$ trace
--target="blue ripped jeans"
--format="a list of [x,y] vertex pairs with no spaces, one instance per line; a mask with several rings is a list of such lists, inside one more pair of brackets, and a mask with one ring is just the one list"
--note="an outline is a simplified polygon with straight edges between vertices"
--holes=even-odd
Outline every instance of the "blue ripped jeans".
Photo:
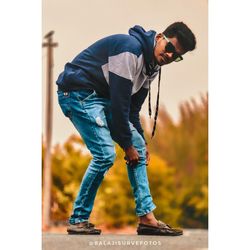
[[[112,138],[110,129],[108,125],[112,118],[110,110],[110,100],[105,98],[99,97],[93,90],[83,90],[77,91],[66,92],[58,91],[58,98],[60,106],[65,116],[69,118],[79,132],[87,147],[90,151],[93,157],[83,177],[78,194],[74,203],[73,212],[69,220],[69,224],[74,224],[88,220],[93,207],[94,202],[97,191],[104,177],[105,172],[113,165],[116,156],[114,144],[115,138]],[[137,150],[140,156],[140,161],[134,168],[127,165],[127,169],[135,200],[136,206],[136,215],[141,216],[150,212],[156,207],[153,202],[151,197],[147,175],[146,162],[146,150],[145,143],[142,137],[130,122],[130,126],[132,134],[132,141],[133,145]]]

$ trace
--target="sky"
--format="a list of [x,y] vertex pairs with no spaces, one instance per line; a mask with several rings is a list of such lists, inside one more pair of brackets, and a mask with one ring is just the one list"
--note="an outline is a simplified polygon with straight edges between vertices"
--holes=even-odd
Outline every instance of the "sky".
[[[84,49],[96,41],[106,36],[118,33],[122,33],[127,34],[129,28],[137,24],[143,26],[145,30],[154,30],[158,33],[164,31],[167,26],[176,21],[182,21],[188,25],[195,35],[197,40],[197,46],[195,50],[184,55],[184,60],[178,63],[173,63],[162,67],[162,77],[161,84],[160,101],[165,107],[175,122],[178,122],[179,116],[179,105],[183,102],[193,98],[198,101],[200,100],[200,95],[207,93],[208,89],[208,11],[207,0],[157,0],[153,1],[145,0],[107,0],[103,1],[99,0],[93,0],[89,1],[81,0],[42,0],[42,36],[46,35],[50,30],[55,30],[54,40],[59,46],[54,49],[53,90],[53,126],[52,145],[63,142],[73,133],[78,133],[71,123],[62,113],[58,104],[56,91],[57,89],[55,82],[58,76],[63,70],[65,64],[70,61],[79,53]],[[45,132],[45,111],[46,69],[47,52],[45,48],[42,51],[42,74],[43,78],[42,82],[43,100],[42,108],[43,128]],[[157,90],[157,77],[152,84],[152,104],[155,105]],[[148,117],[147,101],[145,101],[140,114]]]

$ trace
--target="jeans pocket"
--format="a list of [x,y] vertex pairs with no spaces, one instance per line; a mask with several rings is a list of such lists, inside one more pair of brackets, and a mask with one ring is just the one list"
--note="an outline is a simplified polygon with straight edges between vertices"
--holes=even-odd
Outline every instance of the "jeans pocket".
[[72,92],[72,93],[78,101],[83,102],[90,98],[94,92],[94,90],[88,89],[85,90],[75,91]]
[[66,117],[71,118],[71,111],[69,105],[65,104],[61,104],[60,102],[60,106],[63,112]]

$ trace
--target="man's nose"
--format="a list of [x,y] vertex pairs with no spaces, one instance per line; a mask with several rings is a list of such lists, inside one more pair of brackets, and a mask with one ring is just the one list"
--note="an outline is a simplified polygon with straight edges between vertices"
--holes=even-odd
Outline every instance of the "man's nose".
[[171,52],[165,52],[165,54],[167,57],[171,59],[173,55],[173,53]]

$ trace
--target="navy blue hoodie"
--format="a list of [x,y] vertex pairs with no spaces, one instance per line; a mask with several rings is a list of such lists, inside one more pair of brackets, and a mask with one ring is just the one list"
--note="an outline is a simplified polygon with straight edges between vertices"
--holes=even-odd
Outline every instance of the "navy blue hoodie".
[[132,145],[132,135],[129,126],[129,120],[144,138],[143,131],[140,121],[139,114],[142,105],[148,93],[149,84],[156,76],[159,70],[159,66],[152,66],[154,63],[153,48],[154,50],[156,32],[152,30],[147,32],[140,26],[137,25],[129,30],[129,35],[122,34],[112,35],[99,40],[83,51],[72,60],[72,62],[66,64],[64,70],[59,76],[56,82],[59,90],[67,91],[87,89],[91,89],[95,90],[97,94],[111,100],[112,120],[114,131],[112,131],[117,139],[120,146],[125,149]]

